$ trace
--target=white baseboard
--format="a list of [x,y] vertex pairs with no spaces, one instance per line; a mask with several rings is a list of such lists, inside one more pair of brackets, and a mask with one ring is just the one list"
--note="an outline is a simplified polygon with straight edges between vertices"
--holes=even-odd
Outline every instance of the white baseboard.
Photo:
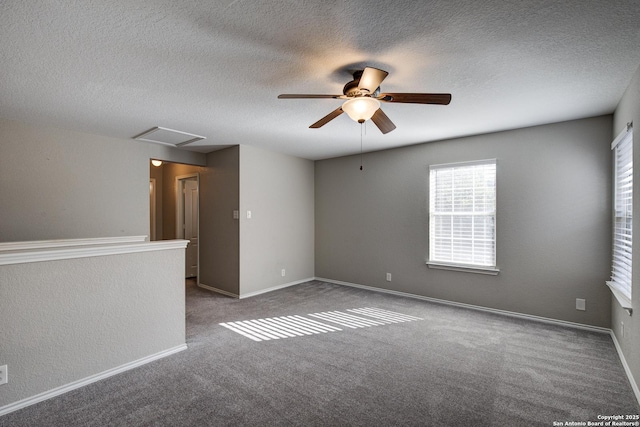
[[198,283],[197,286],[201,288],[221,294],[227,296],[234,298],[239,298],[239,296],[238,295],[221,289],[201,283]]
[[187,345],[183,344],[157,353],[122,365],[65,385],[53,389],[19,401],[0,407],[0,416],[1,416],[51,398],[118,374],[187,349]]
[[387,289],[374,287],[352,283],[317,277],[315,280],[341,285],[359,288],[377,292],[385,293],[442,304],[498,314],[552,324],[596,332],[609,334],[611,330],[606,328],[583,324],[560,320],[538,316],[526,314],[468,304],[434,298]]
[[308,282],[314,280],[313,276],[312,278],[308,278],[296,281],[283,284],[268,288],[248,293],[244,294],[241,294],[239,298],[242,299],[251,297],[270,292],[288,287]]
[[623,366],[630,383],[634,392],[636,399],[640,405],[640,389],[637,383],[634,378],[630,368],[627,363],[620,345],[616,338],[615,333],[611,329],[610,334],[613,341],[619,357]]

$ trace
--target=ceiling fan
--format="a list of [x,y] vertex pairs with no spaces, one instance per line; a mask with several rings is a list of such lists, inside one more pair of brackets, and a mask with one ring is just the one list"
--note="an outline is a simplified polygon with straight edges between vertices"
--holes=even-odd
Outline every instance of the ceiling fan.
[[388,72],[372,67],[365,67],[364,70],[359,70],[353,73],[353,79],[344,86],[342,95],[302,94],[282,94],[277,97],[281,99],[316,99],[329,98],[346,100],[341,106],[310,126],[310,128],[319,128],[345,112],[355,121],[363,123],[367,120],[371,119],[384,135],[397,127],[380,108],[380,102],[386,102],[448,105],[451,100],[451,94],[439,93],[380,93],[380,84],[387,77]]

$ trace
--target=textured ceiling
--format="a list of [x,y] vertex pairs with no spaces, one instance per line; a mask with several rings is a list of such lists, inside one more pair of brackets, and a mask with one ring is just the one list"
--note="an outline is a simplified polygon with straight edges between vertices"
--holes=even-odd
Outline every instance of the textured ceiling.
[[363,143],[366,151],[612,113],[640,62],[640,8],[637,0],[528,0],[441,1],[167,0],[112,0],[106,1],[0,0],[0,117],[128,139],[157,125],[205,136],[206,140],[182,148],[208,152],[220,145],[245,144],[316,160],[360,151],[360,126],[344,114],[318,130],[307,127],[340,105],[338,99],[277,100],[278,93],[342,93],[342,86],[351,79],[350,71],[372,65],[390,72],[382,87],[382,92],[448,92],[454,96],[450,105],[383,104],[383,109],[398,128],[384,136],[368,121]]

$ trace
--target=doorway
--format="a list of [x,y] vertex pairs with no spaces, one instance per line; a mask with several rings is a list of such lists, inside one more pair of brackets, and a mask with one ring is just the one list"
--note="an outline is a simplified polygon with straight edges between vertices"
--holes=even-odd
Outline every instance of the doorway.
[[154,163],[150,162],[149,200],[150,206],[150,217],[149,240],[161,240],[184,239],[190,242],[185,251],[185,263],[184,270],[185,278],[198,279],[199,272],[199,194],[200,174],[202,167],[192,165],[162,161],[158,161]]
[[193,174],[176,176],[175,180],[176,184],[176,238],[181,239],[190,240],[186,249],[185,264],[185,278],[191,278],[198,277],[199,255],[198,245],[199,235],[199,174]]

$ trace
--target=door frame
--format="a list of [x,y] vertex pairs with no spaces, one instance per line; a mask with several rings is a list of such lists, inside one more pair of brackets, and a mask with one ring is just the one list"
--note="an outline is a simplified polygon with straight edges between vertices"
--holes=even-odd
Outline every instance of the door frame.
[[150,178],[150,229],[149,240],[154,242],[157,238],[157,223],[156,209],[157,199],[157,187],[156,178]]
[[198,191],[198,208],[197,223],[196,225],[197,229],[196,233],[198,241],[198,246],[196,255],[197,259],[197,273],[196,281],[198,286],[200,283],[200,225],[200,177],[198,172],[182,175],[175,176],[176,202],[176,238],[180,238],[184,239],[184,230],[182,226],[184,222],[184,199],[183,195],[184,185],[184,181],[195,178]]

